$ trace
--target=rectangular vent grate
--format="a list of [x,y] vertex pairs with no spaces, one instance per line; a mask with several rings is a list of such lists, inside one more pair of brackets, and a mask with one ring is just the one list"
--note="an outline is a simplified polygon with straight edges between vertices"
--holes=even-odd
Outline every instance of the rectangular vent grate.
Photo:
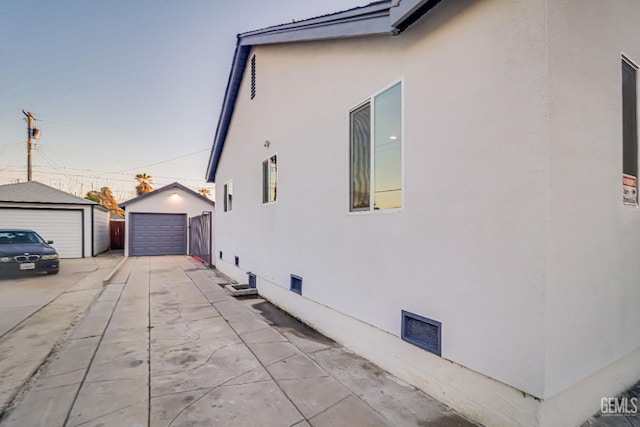
[[254,289],[257,287],[256,284],[256,275],[252,273],[249,272],[248,275],[248,282],[249,288]]
[[219,258],[222,259],[223,259],[223,252],[221,251],[219,251]]
[[237,256],[235,256],[235,266],[239,266],[239,257]]
[[251,99],[254,99],[256,95],[256,58],[254,54],[251,60]]
[[295,275],[291,275],[291,281],[290,290],[297,293],[301,295],[302,293],[302,277],[297,276]]
[[441,357],[441,323],[437,321],[430,319],[402,310],[402,330],[401,335],[402,339],[437,355]]

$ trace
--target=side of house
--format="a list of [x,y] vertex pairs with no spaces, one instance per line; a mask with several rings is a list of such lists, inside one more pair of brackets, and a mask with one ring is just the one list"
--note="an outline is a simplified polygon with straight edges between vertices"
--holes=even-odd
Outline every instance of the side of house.
[[[260,294],[324,333],[474,419],[493,425],[571,425],[598,411],[601,397],[612,396],[639,379],[640,337],[632,332],[640,317],[632,302],[640,300],[640,264],[634,261],[640,248],[640,212],[622,203],[622,54],[640,60],[637,47],[639,6],[631,1],[590,3],[533,1],[442,2],[411,23],[397,16],[403,5],[429,3],[402,1],[397,9],[385,1],[325,18],[326,27],[339,27],[343,36],[327,36],[317,20],[240,35],[234,66],[243,64],[226,136],[216,138],[208,178],[216,181],[216,267],[243,282],[248,271],[255,275]],[[358,37],[348,16],[378,25],[386,7],[387,27]]]

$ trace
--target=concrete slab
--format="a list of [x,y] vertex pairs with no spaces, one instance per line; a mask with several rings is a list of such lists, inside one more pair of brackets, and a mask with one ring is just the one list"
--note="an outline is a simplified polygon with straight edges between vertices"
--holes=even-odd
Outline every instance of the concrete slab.
[[310,419],[310,424],[315,427],[332,427],[341,425],[365,427],[389,427],[393,426],[380,416],[372,409],[355,396],[351,395]]
[[0,413],[5,409],[26,381],[35,373],[39,366],[43,363],[63,334],[70,326],[78,315],[86,310],[99,290],[75,292],[73,296],[62,295],[63,302],[59,304],[55,300],[16,327],[8,334],[0,338],[0,347],[4,356],[0,360]]
[[406,383],[394,377],[363,358],[341,347],[336,347],[309,354],[309,356],[331,375],[343,384],[370,406],[375,408],[392,426],[414,426],[418,420],[426,425],[445,425],[445,422],[454,423],[446,425],[474,426],[442,404]]
[[247,384],[231,385],[215,388],[189,403],[183,402],[182,408],[174,407],[172,411],[160,418],[161,412],[157,408],[168,404],[168,399],[155,399],[152,403],[153,425],[198,426],[290,426],[304,420],[300,413],[273,381]]
[[146,379],[122,379],[122,380],[91,382],[85,382],[78,397],[74,403],[68,419],[68,426],[77,426],[90,423],[94,425],[113,426],[147,426],[148,413],[147,384]]
[[[0,421],[0,425],[67,425],[188,426],[193,425],[250,426],[326,426],[343,425],[366,426],[436,425],[467,426],[462,419],[420,392],[394,378],[262,300],[234,300],[217,284],[215,272],[185,257],[142,257],[127,260],[63,346],[20,398],[15,409]],[[58,308],[79,303],[84,290],[64,298]]]
[[269,326],[266,326],[262,329],[248,332],[241,334],[242,340],[246,343],[259,343],[282,342],[286,342],[287,340],[284,336]]
[[[9,416],[2,424],[8,426],[30,426],[37,427],[64,426],[66,418],[71,407],[79,384],[71,384],[69,385],[56,387],[55,389],[36,390],[29,394],[28,398],[24,400],[20,406],[14,411]],[[31,408],[39,408],[36,412]]]
[[[98,345],[99,337],[87,338],[67,341],[61,350],[52,358],[33,389],[7,420],[7,425],[52,426],[60,426],[64,425],[86,371]],[[36,412],[32,408],[42,408]]]
[[333,378],[327,377],[284,380],[277,381],[288,397],[301,412],[307,420],[311,420],[315,416],[325,411],[347,397],[352,395],[349,390]]
[[[181,357],[175,357],[171,362],[172,367],[162,366],[152,353],[151,372],[151,395],[155,396],[204,388],[213,388],[221,385],[241,375],[252,371],[261,366],[251,352],[241,343],[237,343],[224,346],[215,351],[207,358],[199,362],[192,360],[192,355],[188,354]],[[180,364],[184,361],[186,365],[191,367],[180,368]]]
[[327,377],[328,373],[306,355],[302,353],[299,353],[292,356],[267,366],[267,370],[275,380],[301,379]]
[[268,366],[288,358],[294,355],[299,354],[299,350],[289,342],[272,342],[268,343],[246,343],[255,355],[260,361],[263,366]]

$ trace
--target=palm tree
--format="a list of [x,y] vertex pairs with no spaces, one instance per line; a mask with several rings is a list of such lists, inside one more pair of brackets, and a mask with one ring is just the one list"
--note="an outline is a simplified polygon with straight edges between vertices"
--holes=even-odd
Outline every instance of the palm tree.
[[151,185],[152,181],[152,177],[146,173],[136,174],[135,178],[139,184],[136,188],[136,192],[138,196],[151,192],[153,189]]
[[204,197],[209,197],[211,193],[211,190],[206,188],[202,188],[198,190],[200,194]]

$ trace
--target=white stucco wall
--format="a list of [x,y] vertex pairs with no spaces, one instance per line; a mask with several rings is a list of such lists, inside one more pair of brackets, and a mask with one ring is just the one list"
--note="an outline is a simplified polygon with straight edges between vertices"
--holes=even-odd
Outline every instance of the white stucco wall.
[[[214,201],[206,201],[194,195],[179,188],[171,188],[171,189],[159,192],[137,201],[132,202],[126,206],[125,213],[125,219],[130,225],[130,215],[133,213],[171,213],[186,214],[188,218],[200,215],[205,211],[214,211]],[[125,227],[125,256],[129,256],[129,226]],[[187,239],[187,248],[189,247]]]
[[94,227],[93,231],[94,237],[93,255],[97,255],[110,249],[110,230],[109,226],[110,216],[109,211],[105,211],[101,209],[94,207],[93,212],[94,217],[93,221]]
[[[547,272],[545,317],[546,327],[546,379],[545,396],[551,396],[628,355],[640,346],[640,311],[637,306],[640,299],[640,209],[622,205],[622,127],[621,54],[626,55],[640,66],[640,2],[629,0],[592,1],[583,2],[549,1],[550,120],[550,180]],[[640,368],[636,367],[636,374],[616,379],[623,386],[632,384],[640,375]]]
[[[400,336],[400,313],[403,309],[442,322],[442,358],[503,383],[505,397],[515,388],[541,399],[552,399],[599,372],[610,376],[623,372],[606,366],[631,354],[640,344],[633,330],[639,319],[632,306],[639,296],[640,263],[633,262],[640,241],[637,209],[623,208],[621,200],[620,50],[640,60],[635,42],[640,34],[619,22],[632,26],[638,5],[630,2],[512,1],[444,2],[399,37],[378,37],[257,47],[257,98],[249,100],[249,77],[245,76],[216,179],[216,200],[223,200],[223,184],[233,179],[233,211],[224,213],[220,202],[216,214],[216,246],[224,255],[217,268],[245,282],[246,270],[256,274],[271,299],[348,345],[352,343],[387,369],[405,362],[404,372],[429,388],[427,377],[446,371],[446,363],[437,368],[436,357],[422,350],[419,357],[400,340],[392,350],[383,336]],[[348,110],[398,79],[404,85],[404,206],[400,212],[349,213]],[[278,202],[262,205],[261,161],[274,154],[278,155]],[[352,321],[366,325],[370,342],[341,332],[326,311],[334,311],[344,327]],[[543,422],[573,422],[600,407],[597,399],[561,421],[555,413]],[[519,411],[523,425],[541,420],[536,402]],[[290,274],[303,276],[303,297],[288,292]],[[483,386],[470,378],[446,391],[473,389],[481,395]],[[480,405],[507,412],[505,401],[487,398]],[[240,269],[233,266],[234,256],[240,257]],[[519,420],[518,415],[506,414],[504,419]],[[418,367],[435,363],[429,372]]]

